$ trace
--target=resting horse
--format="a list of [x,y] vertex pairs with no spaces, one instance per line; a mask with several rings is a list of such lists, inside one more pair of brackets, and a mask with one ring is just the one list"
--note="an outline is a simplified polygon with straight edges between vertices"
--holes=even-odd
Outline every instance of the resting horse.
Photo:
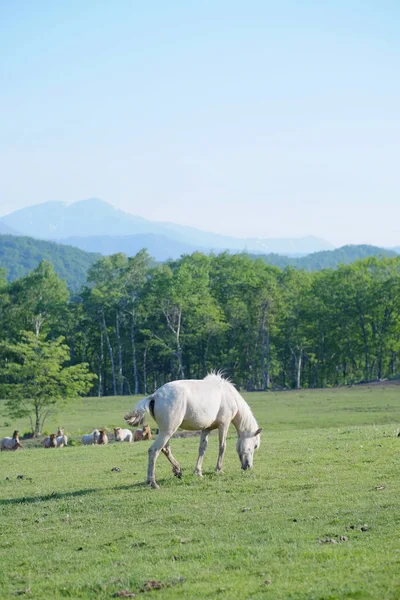
[[57,435],[53,433],[42,441],[42,444],[44,448],[57,448],[57,438],[56,440]]
[[0,440],[0,450],[3,451],[14,451],[18,449],[23,447],[19,440],[19,433],[16,429],[13,434],[12,438],[8,437],[6,437]]
[[161,450],[172,465],[174,474],[180,478],[182,472],[179,464],[173,456],[168,442],[178,428],[190,430],[201,430],[200,449],[194,473],[202,477],[202,465],[210,431],[217,428],[219,432],[219,453],[216,469],[217,473],[221,471],[228,429],[231,421],[239,434],[236,446],[243,471],[252,467],[254,450],[259,447],[261,431],[248,405],[233,385],[219,374],[210,374],[202,380],[179,380],[165,384],[149,396],[138,402],[132,411],[124,417],[130,425],[135,426],[142,422],[147,411],[151,413],[159,428],[159,432],[155,441],[149,449],[147,484],[154,488],[158,488],[155,477],[155,463]]
[[60,427],[59,427],[56,435],[56,439],[57,447],[63,447],[67,446],[68,441],[68,437],[64,434],[64,429]]
[[120,427],[115,427],[114,430],[115,441],[117,442],[124,441],[129,443],[132,442],[133,434],[131,433],[133,432],[128,429],[123,429]]

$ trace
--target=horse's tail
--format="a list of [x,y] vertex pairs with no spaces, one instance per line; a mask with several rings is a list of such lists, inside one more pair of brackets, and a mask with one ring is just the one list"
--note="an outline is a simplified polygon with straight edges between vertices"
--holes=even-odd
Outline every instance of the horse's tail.
[[150,412],[154,418],[152,407],[154,404],[154,394],[153,394],[139,401],[135,406],[130,413],[126,414],[124,418],[130,426],[135,426],[143,424],[144,418],[147,412]]

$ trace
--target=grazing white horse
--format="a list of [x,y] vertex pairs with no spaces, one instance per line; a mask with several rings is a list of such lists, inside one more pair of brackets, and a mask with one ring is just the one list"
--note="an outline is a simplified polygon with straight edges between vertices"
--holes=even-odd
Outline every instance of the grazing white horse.
[[0,440],[0,451],[14,451],[18,449],[23,447],[19,440],[19,433],[17,430],[13,432],[13,437],[6,437]]
[[133,434],[131,430],[127,429],[123,429],[120,427],[115,427],[114,430],[115,441],[117,442],[122,441],[128,442],[132,442],[133,436]]
[[64,434],[64,429],[59,427],[56,435],[56,439],[57,447],[62,447],[67,446],[68,441],[68,437]]
[[85,445],[90,445],[97,444],[100,436],[100,432],[97,428],[90,434],[86,434],[82,436],[82,444]]
[[142,422],[148,410],[158,424],[159,432],[155,441],[149,449],[149,456],[147,482],[153,488],[158,488],[155,477],[155,462],[161,450],[172,465],[174,474],[179,477],[183,474],[180,465],[172,455],[168,442],[178,428],[190,430],[202,430],[201,435],[199,453],[194,473],[202,477],[202,465],[210,431],[217,428],[219,432],[219,453],[216,469],[217,473],[221,471],[228,429],[231,421],[239,434],[236,446],[243,471],[252,467],[254,450],[259,447],[261,431],[248,405],[233,385],[219,374],[209,374],[202,380],[179,380],[165,384],[151,395],[138,402],[132,411],[124,419],[133,426]]

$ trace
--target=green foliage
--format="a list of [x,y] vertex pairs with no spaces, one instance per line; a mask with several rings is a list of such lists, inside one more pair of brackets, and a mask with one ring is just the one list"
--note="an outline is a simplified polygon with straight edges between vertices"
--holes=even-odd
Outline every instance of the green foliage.
[[369,258],[333,269],[311,272],[289,266],[282,270],[243,254],[233,255],[226,253],[208,256],[198,253],[155,266],[145,250],[130,258],[120,253],[99,259],[89,270],[87,284],[79,294],[69,299],[66,285],[45,260],[33,272],[9,284],[0,278],[0,338],[15,343],[21,331],[29,330],[53,340],[63,335],[70,350],[71,365],[87,362],[98,377],[96,389],[90,391],[100,396],[152,391],[167,381],[179,378],[202,378],[212,369],[222,369],[241,389],[258,390],[330,386],[395,377],[400,369],[400,258]]
[[48,341],[30,332],[23,332],[21,342],[13,344],[4,342],[1,347],[0,386],[0,396],[7,399],[6,407],[8,415],[13,418],[29,417],[32,429],[35,435],[39,435],[45,421],[55,410],[63,407],[67,402],[87,393],[92,386],[95,376],[88,372],[87,364],[78,364],[71,366],[63,366],[69,359],[69,348],[63,342],[63,338],[59,338],[53,341]]
[[66,281],[69,289],[75,291],[80,289],[85,283],[88,269],[99,258],[98,254],[86,252],[70,246],[66,246],[52,242],[22,236],[0,235],[0,268],[5,268],[9,282],[21,278],[34,269],[44,260],[53,265],[55,272]]
[[345,246],[332,250],[319,251],[302,257],[290,257],[271,253],[266,255],[249,255],[255,259],[259,258],[267,264],[283,268],[290,266],[308,271],[317,271],[328,268],[333,269],[344,264],[350,264],[356,261],[371,257],[382,258],[393,258],[398,254],[394,251],[370,245],[345,245]]
[[10,297],[11,307],[10,311],[13,327],[17,332],[32,328],[38,336],[42,330],[50,331],[65,311],[69,295],[65,281],[61,280],[55,272],[53,266],[43,260],[38,267],[24,277],[10,284],[8,292]]

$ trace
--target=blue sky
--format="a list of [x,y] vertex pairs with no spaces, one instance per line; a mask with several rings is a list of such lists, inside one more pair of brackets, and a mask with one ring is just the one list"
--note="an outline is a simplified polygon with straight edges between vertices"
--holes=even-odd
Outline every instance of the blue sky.
[[400,77],[400,3],[393,1],[302,1],[234,0],[136,1],[72,0],[62,3],[0,0],[0,215],[28,205],[53,200],[71,202],[95,196],[129,212],[155,220],[169,220],[227,234],[265,237],[317,235],[336,243],[373,243],[383,245],[400,245]]

